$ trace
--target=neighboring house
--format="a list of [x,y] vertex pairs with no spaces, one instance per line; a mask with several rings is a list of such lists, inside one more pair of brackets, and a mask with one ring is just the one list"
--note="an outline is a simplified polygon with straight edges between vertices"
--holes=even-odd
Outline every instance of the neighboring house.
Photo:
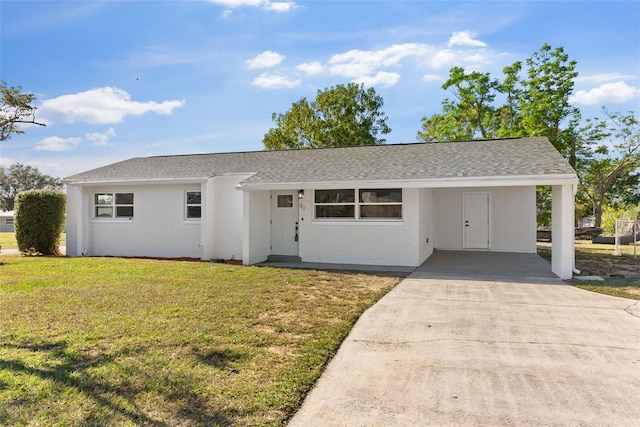
[[335,148],[164,156],[131,159],[65,178],[67,189],[67,254],[71,256],[103,256],[192,257],[202,259],[241,259],[245,265],[260,263],[271,257],[292,257],[306,262],[418,266],[436,250],[470,250],[536,253],[536,186],[549,185],[553,188],[553,230],[552,271],[562,278],[571,278],[574,265],[574,195],[578,180],[575,172],[545,137],[514,139],[437,143],[423,143]]
[[0,211],[0,232],[15,232],[14,223],[14,211]]

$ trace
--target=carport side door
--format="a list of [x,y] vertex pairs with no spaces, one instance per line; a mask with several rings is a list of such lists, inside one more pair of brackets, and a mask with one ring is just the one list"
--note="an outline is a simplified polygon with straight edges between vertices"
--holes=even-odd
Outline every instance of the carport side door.
[[289,192],[285,191],[273,191],[271,197],[271,255],[298,256],[299,252],[298,245],[298,203],[297,192],[293,191]]
[[489,249],[489,193],[464,193],[463,198],[463,236],[465,249]]

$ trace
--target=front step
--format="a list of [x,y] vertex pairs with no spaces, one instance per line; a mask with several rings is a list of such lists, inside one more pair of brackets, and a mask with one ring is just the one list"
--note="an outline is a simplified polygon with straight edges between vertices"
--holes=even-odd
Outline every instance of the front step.
[[267,258],[267,262],[301,262],[301,257],[297,256],[277,255],[269,255]]

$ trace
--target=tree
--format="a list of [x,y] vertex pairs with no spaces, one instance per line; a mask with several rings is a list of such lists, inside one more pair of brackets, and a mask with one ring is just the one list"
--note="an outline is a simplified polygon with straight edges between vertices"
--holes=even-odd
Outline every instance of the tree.
[[291,109],[283,114],[273,113],[272,120],[275,124],[264,137],[263,144],[267,150],[368,145],[384,144],[385,140],[378,138],[378,134],[387,135],[391,130],[387,125],[387,116],[380,110],[383,104],[383,98],[378,96],[373,88],[365,89],[364,85],[350,83],[346,85],[338,85],[322,91],[318,90],[316,99],[309,103],[305,97],[292,104]]
[[601,227],[603,207],[620,204],[633,203],[638,201],[640,180],[640,127],[638,119],[633,112],[623,115],[619,113],[611,113],[603,107],[604,118],[587,119],[587,124],[579,133],[584,145],[582,155],[578,156],[577,169],[580,180],[580,196],[591,205],[593,214],[595,218],[595,227]]
[[[489,73],[472,72],[466,73],[462,67],[454,67],[450,70],[449,79],[442,85],[443,89],[452,91],[455,100],[446,98],[442,103],[442,113],[422,118],[422,128],[417,135],[418,139],[426,141],[447,141],[479,138],[546,136],[561,153],[566,154],[570,152],[571,142],[579,117],[579,111],[569,104],[569,98],[573,91],[574,80],[577,75],[575,61],[570,61],[562,47],[552,50],[551,46],[545,44],[526,61],[527,67],[525,79],[519,76],[522,69],[522,63],[518,61],[503,69],[504,79],[500,81],[491,77]],[[493,105],[496,99],[503,101],[502,105]]]
[[18,163],[16,163],[8,167],[0,166],[0,209],[9,211],[14,209],[14,203],[16,195],[23,191],[37,189],[61,189],[63,184],[60,178],[56,178],[43,174],[36,168]]
[[31,105],[35,100],[35,96],[30,93],[21,93],[22,88],[20,86],[14,87],[7,86],[6,82],[0,80],[0,92],[2,96],[0,103],[0,141],[9,140],[13,134],[20,134],[25,133],[19,128],[18,124],[33,124],[43,126],[46,125],[35,121],[35,116],[36,108]]
[[441,87],[445,90],[450,90],[454,97],[453,101],[447,98],[442,103],[442,114],[435,114],[428,119],[422,118],[423,124],[422,131],[418,133],[418,138],[427,141],[469,140],[478,137],[485,138],[492,137],[494,133],[492,126],[492,118],[495,113],[495,108],[490,105],[494,100],[497,92],[498,82],[490,77],[490,73],[482,73],[475,71],[467,74],[462,67],[453,67],[450,71],[449,78]]

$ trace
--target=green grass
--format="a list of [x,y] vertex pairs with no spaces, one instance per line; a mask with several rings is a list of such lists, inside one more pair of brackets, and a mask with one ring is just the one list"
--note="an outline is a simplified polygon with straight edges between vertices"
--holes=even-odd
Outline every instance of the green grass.
[[16,249],[18,248],[14,232],[0,232],[0,244],[2,247],[2,249]]
[[399,282],[399,278],[356,274],[234,266],[198,262],[103,258],[24,257],[6,254],[0,261],[0,425],[213,425],[266,426],[283,425],[297,408],[360,314]]
[[[17,244],[14,232],[0,232],[0,244],[2,247],[2,249],[19,249]],[[59,246],[66,246],[66,233],[61,233],[60,239]]]
[[[640,246],[636,248],[638,252],[638,258],[634,260],[633,253],[634,249],[633,245],[620,245],[621,255],[614,255],[615,245],[594,244],[590,241],[578,240],[575,245],[576,267],[581,271],[581,275],[586,276],[594,275],[602,277],[604,281],[587,281],[571,280],[571,284],[582,289],[614,296],[639,300],[640,296]],[[542,244],[538,243],[538,253],[544,258],[551,260],[551,253],[549,244]]]

